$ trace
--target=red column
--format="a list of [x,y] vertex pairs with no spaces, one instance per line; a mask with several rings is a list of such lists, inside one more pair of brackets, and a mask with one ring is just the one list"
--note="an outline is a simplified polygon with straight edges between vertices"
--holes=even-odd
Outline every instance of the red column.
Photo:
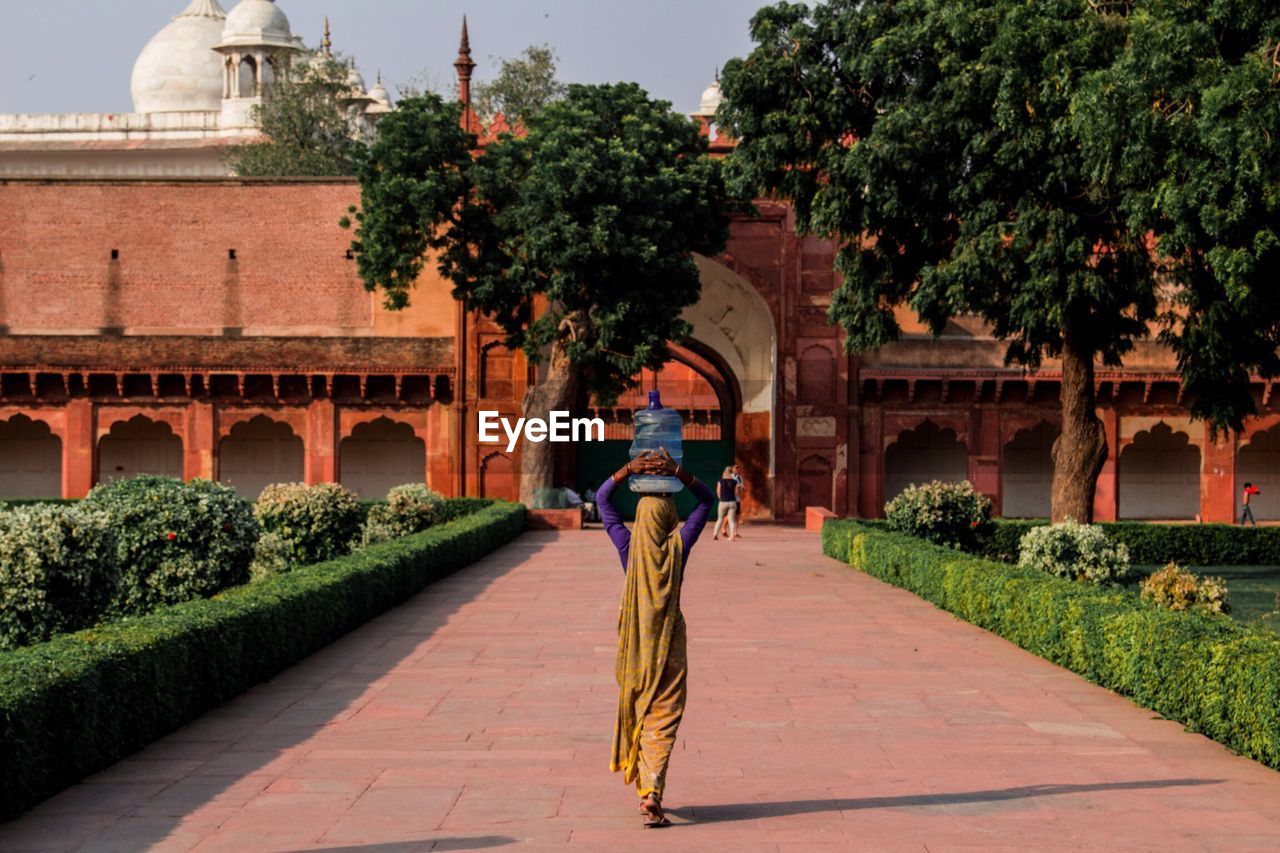
[[1205,448],[1200,481],[1201,493],[1201,519],[1206,522],[1233,523],[1235,519],[1235,488],[1236,437],[1234,433],[1222,432],[1214,442],[1207,423],[1205,429]]
[[307,419],[304,475],[308,485],[330,482],[339,482],[339,474],[337,410],[331,400],[322,399],[313,401],[308,409]]
[[1000,438],[999,411],[993,408],[974,409],[970,420],[971,432],[968,447],[969,478],[976,490],[992,499],[994,512],[1001,513],[1000,472],[999,464],[1000,454]]
[[1102,421],[1108,450],[1108,455],[1097,480],[1094,503],[1094,520],[1100,522],[1118,520],[1119,487],[1118,482],[1119,434],[1119,416],[1115,408],[1109,407],[1099,410],[1098,414]]
[[184,462],[184,480],[200,478],[215,480],[217,475],[216,464],[217,438],[214,410],[211,403],[193,401],[188,406],[186,416],[187,420],[185,457]]
[[84,498],[93,486],[95,462],[95,423],[93,402],[86,399],[71,399],[65,407],[65,427],[62,446],[62,497],[67,498]]
[[859,452],[858,514],[862,517],[873,518],[883,516],[883,413],[879,407],[862,409],[862,423],[859,432]]

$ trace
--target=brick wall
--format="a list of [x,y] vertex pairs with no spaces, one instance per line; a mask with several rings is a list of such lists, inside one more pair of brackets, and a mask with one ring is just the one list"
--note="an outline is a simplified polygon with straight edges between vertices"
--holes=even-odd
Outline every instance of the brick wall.
[[415,305],[406,312],[390,316],[364,288],[346,251],[352,235],[336,224],[349,205],[359,200],[358,187],[351,181],[10,181],[0,181],[0,326],[14,332],[89,333],[111,328],[135,334],[177,333],[214,334],[230,330],[246,334],[313,335],[451,336],[455,318],[447,286],[429,270],[415,295]]

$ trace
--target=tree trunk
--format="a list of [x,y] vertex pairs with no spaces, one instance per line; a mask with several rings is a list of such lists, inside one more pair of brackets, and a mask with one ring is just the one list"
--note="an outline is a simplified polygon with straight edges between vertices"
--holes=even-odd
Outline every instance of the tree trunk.
[[[551,411],[571,411],[576,401],[580,383],[579,370],[566,356],[561,344],[557,342],[553,346],[545,381],[530,386],[526,393],[523,404],[523,416],[527,419],[539,418],[549,422]],[[536,506],[535,498],[539,490],[553,487],[556,444],[549,441],[535,442],[523,440],[521,446],[521,462],[520,501],[531,508]]]
[[1054,468],[1051,502],[1051,519],[1056,523],[1070,518],[1083,523],[1092,522],[1094,497],[1097,479],[1108,454],[1104,427],[1096,412],[1093,353],[1091,348],[1082,345],[1075,331],[1081,326],[1068,320],[1064,333],[1062,360],[1061,406],[1063,422],[1062,431],[1052,448]]

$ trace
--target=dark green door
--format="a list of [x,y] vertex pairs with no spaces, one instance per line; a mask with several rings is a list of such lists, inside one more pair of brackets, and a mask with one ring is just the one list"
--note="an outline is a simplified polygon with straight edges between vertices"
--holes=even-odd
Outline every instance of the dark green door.
[[[577,465],[578,489],[584,496],[588,489],[595,490],[613,473],[626,463],[631,442],[627,440],[612,440],[601,442],[582,442],[577,445]],[[724,468],[733,463],[733,450],[731,442],[723,439],[716,441],[684,441],[683,466],[713,490]],[[615,495],[615,505],[627,520],[633,519],[638,496],[623,485]],[[696,507],[696,501],[687,488],[676,495],[677,507],[683,519]]]

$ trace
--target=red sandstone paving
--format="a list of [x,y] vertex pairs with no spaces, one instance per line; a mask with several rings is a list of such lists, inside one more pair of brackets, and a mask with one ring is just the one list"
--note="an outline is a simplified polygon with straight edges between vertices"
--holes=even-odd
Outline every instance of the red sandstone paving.
[[683,597],[690,637],[690,700],[671,768],[667,801],[676,826],[659,834],[641,829],[631,791],[606,770],[616,690],[613,680],[614,634],[621,576],[603,533],[533,533],[143,751],[0,828],[0,850],[405,851],[494,849],[517,844],[527,850],[644,850],[821,851],[843,849],[928,851],[1067,850],[1273,850],[1280,846],[1280,776],[927,604],[822,557],[816,535],[752,525],[740,543],[704,541],[694,551]]

